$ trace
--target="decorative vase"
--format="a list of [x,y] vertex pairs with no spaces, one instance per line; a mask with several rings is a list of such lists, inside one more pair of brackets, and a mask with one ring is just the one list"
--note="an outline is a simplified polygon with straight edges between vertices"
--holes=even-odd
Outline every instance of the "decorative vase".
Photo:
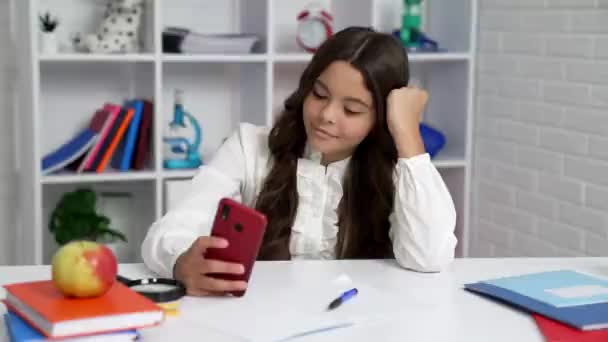
[[56,54],[58,51],[58,41],[56,32],[40,32],[40,50],[41,54]]

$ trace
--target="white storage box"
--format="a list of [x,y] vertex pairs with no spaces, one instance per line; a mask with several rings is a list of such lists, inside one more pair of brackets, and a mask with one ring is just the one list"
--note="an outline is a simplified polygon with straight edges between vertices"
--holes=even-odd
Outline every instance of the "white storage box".
[[249,35],[230,34],[214,35],[210,35],[190,34],[185,37],[181,47],[182,53],[209,53],[226,54],[249,53],[253,50],[254,45],[258,40],[257,36]]
[[251,53],[254,49],[255,45],[259,40],[259,36],[252,34],[238,34],[234,33],[216,34],[207,34],[197,33],[184,28],[174,27],[167,27],[163,33],[163,48],[164,52],[191,54],[240,54]]

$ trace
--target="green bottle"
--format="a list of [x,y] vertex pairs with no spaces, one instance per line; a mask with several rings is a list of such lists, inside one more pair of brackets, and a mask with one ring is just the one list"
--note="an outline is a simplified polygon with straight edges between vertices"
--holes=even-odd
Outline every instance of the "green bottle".
[[421,28],[421,6],[422,0],[404,0],[403,12],[402,17],[402,24],[400,32],[400,37],[403,44],[407,47],[415,47],[414,36],[414,32],[420,32]]

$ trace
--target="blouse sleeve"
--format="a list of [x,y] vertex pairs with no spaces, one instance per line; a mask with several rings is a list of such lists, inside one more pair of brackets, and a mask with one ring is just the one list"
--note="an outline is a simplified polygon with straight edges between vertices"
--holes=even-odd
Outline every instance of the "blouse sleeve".
[[456,219],[456,213],[452,198],[440,174],[432,163],[428,154],[422,154],[411,158],[400,158],[396,166],[394,210],[390,217],[391,228],[390,235],[396,260],[402,267],[422,272],[439,272],[453,262],[457,240],[454,234]]
[[189,193],[172,209],[150,227],[141,247],[142,258],[147,267],[164,277],[173,277],[173,267],[178,257],[189,248],[198,237],[209,235],[219,200],[224,197],[228,197],[240,202],[242,201],[241,191],[245,178],[245,160],[241,140],[241,136],[238,131],[222,144],[208,164],[201,166],[196,176],[192,179]]

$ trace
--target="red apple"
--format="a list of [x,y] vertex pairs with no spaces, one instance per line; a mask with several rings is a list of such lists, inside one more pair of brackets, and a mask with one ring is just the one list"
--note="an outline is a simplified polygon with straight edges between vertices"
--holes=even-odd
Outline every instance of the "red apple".
[[116,278],[118,265],[116,257],[110,249],[105,245],[89,241],[73,241],[61,247],[52,258],[52,279],[55,285],[64,295],[74,297],[96,297],[105,294],[112,286]]

